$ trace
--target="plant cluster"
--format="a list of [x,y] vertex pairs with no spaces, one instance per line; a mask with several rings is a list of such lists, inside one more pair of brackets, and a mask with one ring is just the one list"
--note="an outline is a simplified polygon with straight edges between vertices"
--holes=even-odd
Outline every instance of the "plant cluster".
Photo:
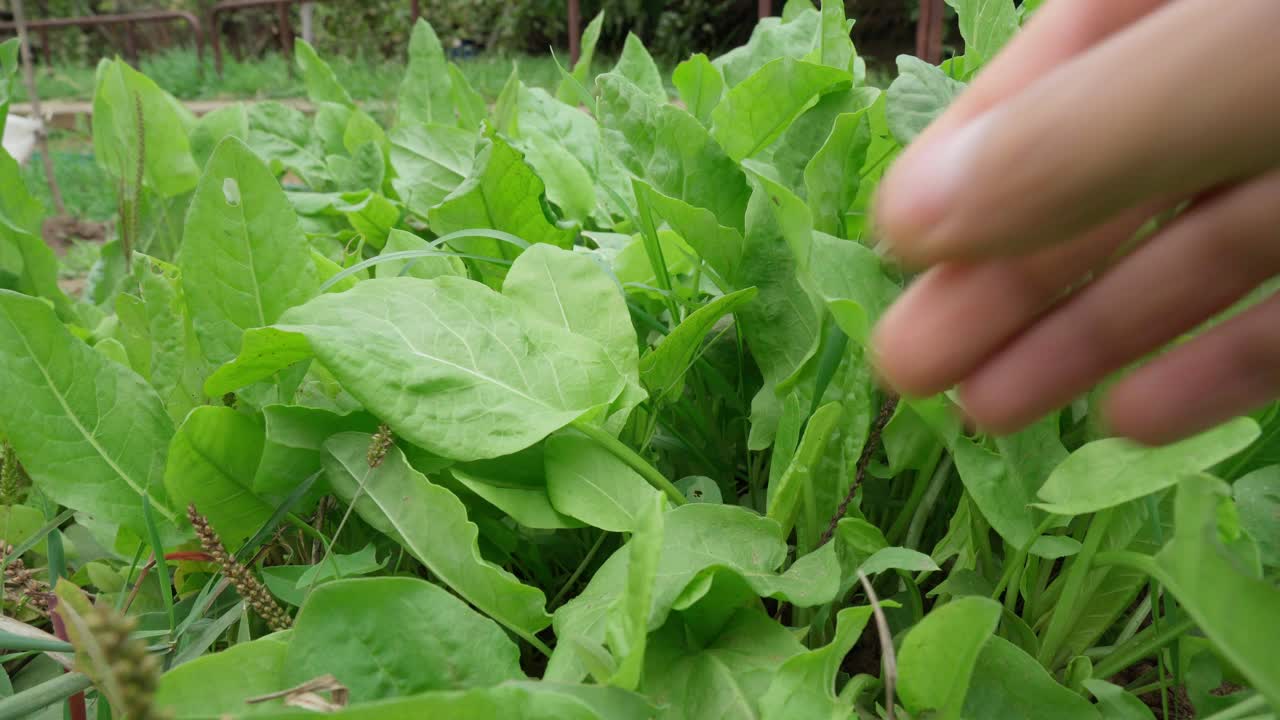
[[[949,395],[895,399],[876,386],[867,347],[868,331],[908,279],[874,252],[866,208],[885,167],[965,86],[1035,7],[1006,0],[954,0],[968,51],[938,68],[905,56],[887,92],[868,85],[842,6],[795,0],[722,58],[690,57],[667,79],[633,36],[614,67],[588,84],[601,17],[588,28],[583,57],[552,93],[511,79],[491,108],[449,61],[430,24],[417,24],[392,126],[366,113],[309,44],[298,43],[298,68],[317,111],[312,118],[276,102],[233,106],[196,119],[146,77],[118,60],[101,64],[92,122],[97,162],[131,193],[129,243],[106,243],[81,297],[67,297],[57,283],[58,260],[38,238],[43,212],[23,188],[14,161],[0,156],[0,429],[31,482],[25,501],[0,507],[9,567],[46,569],[70,618],[88,617],[87,603],[137,622],[124,632],[152,653],[164,674],[132,696],[175,718],[298,718],[319,707],[345,718],[805,719],[852,718],[1152,719],[1191,704],[1203,718],[1264,717],[1280,705],[1280,405],[1168,447],[1151,448],[1104,436],[1093,393],[1011,437],[967,433]],[[83,690],[42,652],[63,646],[0,634],[17,694],[0,700],[0,718]],[[89,665],[98,717],[121,716],[119,676]],[[71,644],[85,657],[105,641],[69,622]]]

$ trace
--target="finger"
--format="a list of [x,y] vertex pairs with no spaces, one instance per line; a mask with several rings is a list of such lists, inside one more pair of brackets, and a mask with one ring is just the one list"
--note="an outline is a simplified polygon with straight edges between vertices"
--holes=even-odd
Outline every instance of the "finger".
[[1114,386],[1106,401],[1105,410],[1111,428],[1121,434],[1149,444],[1165,444],[1210,428],[1233,417],[1260,408],[1280,395],[1280,296],[1273,297],[1146,366]]
[[1128,213],[1071,244],[1050,248],[1032,256],[1000,259],[976,264],[949,264],[932,269],[913,284],[882,318],[872,342],[881,379],[903,395],[926,396],[948,389],[975,370],[985,360],[1062,297],[1064,293],[1102,263],[1164,206],[1150,206]]
[[1280,219],[1280,175],[1278,171],[1219,194],[1191,209],[1111,269],[1042,319],[984,365],[961,386],[962,404],[980,425],[997,432],[1010,432],[1071,401],[1115,370],[1125,367],[1219,312],[1280,271],[1280,243],[1275,242]]
[[[1167,5],[1047,73],[1020,92],[960,127],[933,135],[907,152],[885,179],[877,209],[878,228],[896,255],[911,265],[1023,252],[1072,238],[1121,211],[1155,196],[1187,195],[1280,165],[1280,146],[1273,139],[1280,122],[1280,95],[1259,89],[1280,80],[1280,43],[1274,42],[1274,28],[1280,25],[1280,4],[1270,0],[1240,0],[1225,14],[1217,0],[1185,0]],[[1241,57],[1247,57],[1250,71],[1240,69]]]
[[1046,4],[983,70],[959,98],[918,139],[916,144],[925,145],[930,137],[945,134],[1018,92],[1069,58],[1094,45],[1165,4],[1167,0],[1059,0]]

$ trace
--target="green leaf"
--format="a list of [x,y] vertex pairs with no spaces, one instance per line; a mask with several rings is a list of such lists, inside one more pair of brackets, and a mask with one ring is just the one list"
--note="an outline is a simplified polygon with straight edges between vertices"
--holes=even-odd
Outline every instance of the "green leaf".
[[[647,720],[655,712],[640,699],[628,694],[603,694],[623,692],[615,689],[559,686],[547,683],[536,682],[508,683],[491,688],[481,688],[464,691],[439,691],[408,697],[356,705],[325,715],[336,720],[420,720],[424,718],[465,718],[469,720],[620,720]],[[273,712],[253,717],[263,720],[313,720],[316,713],[310,710],[291,710]]]
[[[639,206],[655,214],[654,224],[660,219],[665,222],[723,279],[734,278],[745,253],[743,233],[738,229],[721,225],[715,214],[704,208],[696,207],[676,198],[662,194],[643,181],[635,180],[633,184]],[[670,269],[676,260],[664,250],[664,256]]]
[[174,429],[159,397],[136,373],[107,359],[74,337],[58,320],[50,306],[40,300],[0,289],[0,391],[9,401],[0,404],[0,424],[38,489],[55,502],[126,527],[142,536],[147,530],[139,499],[144,493],[150,497],[152,508],[166,538],[176,538],[179,514],[166,495],[162,481],[168,444]]
[[[467,277],[465,264],[460,258],[444,255],[414,257],[403,260],[389,260],[376,266],[378,278],[388,278],[405,276],[429,280],[444,275]],[[392,229],[381,254],[385,256],[402,252],[431,250],[430,244],[420,237],[404,230]]]
[[1280,466],[1269,466],[1255,471],[1234,482],[1233,490],[1242,528],[1256,541],[1264,564],[1270,567],[1280,567],[1280,522],[1276,522],[1280,515]]
[[1029,551],[1033,556],[1051,560],[1072,556],[1079,553],[1082,547],[1080,542],[1067,536],[1051,536],[1039,536],[1032,544]]
[[1089,443],[1073,453],[1055,469],[1038,493],[1045,502],[1036,507],[1058,515],[1079,515],[1095,512],[1146,496],[1175,485],[1185,476],[1210,467],[1234,455],[1252,443],[1259,435],[1258,424],[1249,418],[1239,418],[1196,436],[1159,448],[1143,447],[1122,439],[1106,439]]
[[5,285],[25,294],[45,298],[53,303],[59,317],[66,321],[76,321],[76,314],[69,300],[58,285],[58,261],[52,249],[44,242],[41,229],[44,214],[39,202],[30,194],[17,163],[6,151],[0,150],[0,274],[16,275],[16,283]]
[[[590,85],[591,67],[603,24],[605,14],[603,10],[592,19],[583,32],[580,39],[580,53],[577,63],[572,67],[571,77],[584,87]],[[578,93],[574,90],[568,80],[562,80],[556,94],[557,99],[566,103],[573,103]]]
[[270,101],[253,104],[249,109],[249,145],[259,155],[270,164],[273,174],[280,175],[287,170],[296,173],[312,190],[325,190],[332,181],[319,142],[307,117],[297,109],[275,102]]
[[854,208],[861,184],[861,170],[866,161],[871,142],[870,119],[864,111],[839,115],[826,141],[804,169],[804,183],[814,223],[814,229],[831,235],[844,236],[844,216]]
[[859,569],[869,576],[892,570],[902,570],[913,573],[941,571],[938,565],[927,555],[907,548],[897,547],[887,547],[878,551],[864,562]]
[[397,278],[361,283],[347,294],[322,296],[287,313],[279,330],[305,335],[317,358],[357,400],[401,436],[438,455],[457,460],[473,460],[503,456],[524,449],[586,413],[612,402],[624,385],[608,354],[595,342],[542,321],[514,301],[470,280],[443,276],[431,281]]
[[121,59],[103,63],[94,96],[93,123],[94,156],[98,163],[119,182],[132,186],[135,181],[140,151],[140,136],[146,139],[142,159],[144,185],[163,197],[173,197],[190,191],[198,183],[199,171],[191,154],[185,121],[179,111],[182,106],[151,80],[133,69]]
[[529,528],[550,530],[583,527],[582,523],[559,512],[550,499],[548,484],[530,486],[525,484],[504,482],[505,478],[481,475],[470,469],[464,470],[455,466],[449,471],[453,479],[505,513],[518,523]]
[[[243,713],[246,707],[245,700],[286,689],[282,678],[289,644],[269,637],[246,643],[236,644],[221,652],[207,655],[179,666],[163,674],[158,684],[154,702],[156,707],[165,708],[172,712],[175,720],[195,720]],[[282,707],[279,700],[264,705],[273,709]]]
[[619,596],[611,609],[606,628],[606,641],[616,663],[617,669],[608,684],[628,690],[635,690],[640,683],[645,663],[648,632],[648,621],[653,589],[663,546],[665,500],[656,493],[648,499],[632,529],[633,537],[627,545],[629,556],[625,591]]
[[697,720],[712,718],[749,720],[759,717],[759,703],[780,663],[794,657],[803,657],[804,648],[787,629],[755,608],[742,608],[733,615],[724,629],[709,643],[702,645],[689,641],[683,619],[674,618],[651,637],[641,690],[657,704],[667,706],[665,717],[674,720]]
[[667,92],[656,64],[638,37],[628,31],[621,56],[612,71],[630,81],[654,102],[663,103],[667,102]]
[[672,105],[656,103],[631,81],[615,73],[607,73],[596,79],[599,92],[599,119],[606,146],[614,153],[622,166],[636,177],[645,180],[661,193],[712,212],[719,224],[738,229],[742,229],[745,210],[750,191],[740,168],[691,114]]
[[990,599],[970,596],[957,599],[934,610],[908,632],[898,654],[899,690],[903,704],[913,715],[932,710],[940,720],[958,720],[981,652],[991,639],[1001,616],[1001,606]]
[[809,58],[818,63],[850,73],[856,54],[850,35],[851,26],[846,17],[844,4],[823,2],[821,6],[821,19],[817,37],[817,44]]
[[1137,697],[1127,692],[1122,688],[1099,679],[1089,679],[1084,681],[1084,685],[1098,700],[1098,707],[1103,717],[1107,720],[1156,720],[1155,716],[1147,704]]
[[465,74],[459,69],[457,65],[451,62],[449,66],[449,77],[451,85],[452,102],[458,117],[458,127],[474,131],[480,128],[488,113],[488,107],[485,100],[471,85]]
[[227,137],[235,137],[247,143],[250,136],[249,111],[244,103],[236,103],[212,111],[200,117],[192,130],[190,137],[191,152],[198,168],[204,168],[217,146]]
[[719,103],[726,89],[724,79],[720,72],[703,53],[697,53],[678,65],[674,71],[672,79],[682,101],[691,113],[705,126],[711,126],[712,112]]
[[331,458],[327,464],[329,479],[337,496],[354,505],[356,513],[370,526],[398,542],[436,576],[468,602],[521,637],[537,644],[533,636],[551,621],[543,609],[545,601],[542,591],[520,583],[515,577],[479,556],[477,527],[468,520],[464,505],[452,494],[409,466],[399,448],[391,448],[379,468],[369,468],[366,458],[371,436],[358,433],[343,433],[325,442]]
[[176,432],[170,445],[164,481],[166,489],[175,506],[184,508],[193,503],[206,516],[230,551],[235,551],[273,516],[274,507],[253,493],[252,488],[264,445],[264,431],[260,422],[231,408],[205,406],[194,409]]
[[964,702],[964,718],[1006,718],[1012,720],[1101,720],[1101,715],[1090,703],[1075,692],[1061,685],[1033,658],[1005,639],[996,636],[989,639],[978,657]]
[[431,24],[425,18],[419,18],[413,30],[409,46],[409,57],[405,75],[399,90],[399,97],[397,105],[399,125],[452,124],[455,120],[451,93],[452,89],[443,48]]
[[644,357],[640,364],[640,375],[642,382],[656,401],[668,401],[678,397],[682,390],[684,377],[692,365],[705,337],[722,318],[748,305],[757,295],[755,288],[747,288],[717,298],[689,315],[655,348]]
[[779,479],[776,488],[771,484],[768,490],[768,518],[778,523],[787,534],[797,522],[796,517],[801,511],[800,506],[804,497],[806,514],[813,516],[802,522],[808,531],[810,541],[815,540],[812,534],[819,520],[816,516],[816,505],[813,499],[812,474],[833,432],[842,412],[842,405],[833,402],[822,406],[810,417],[801,440],[790,462]]
[[247,329],[244,333],[239,354],[208,377],[204,384],[204,393],[210,397],[220,397],[266,379],[293,365],[310,359],[313,355],[305,337],[297,333],[282,331],[273,327]]
[[[729,51],[713,62],[723,73],[727,86],[732,87],[744,81],[769,62],[784,57],[799,59],[812,52],[821,22],[821,15],[810,5],[786,20],[774,17],[763,18],[755,27],[747,44]],[[786,10],[791,10],[792,6],[789,2]]]
[[782,664],[760,700],[760,720],[783,720],[789,718],[844,720],[850,717],[849,704],[836,696],[835,685],[842,662],[859,638],[872,615],[871,607],[850,607],[839,611],[835,636],[828,645],[793,656]]
[[995,57],[1002,47],[1011,39],[1019,28],[1018,13],[1013,0],[947,0],[947,4],[954,8],[959,18],[959,30],[965,42],[965,67],[970,74]]
[[474,131],[442,125],[403,125],[390,132],[391,147],[390,160],[396,174],[391,183],[409,211],[423,218],[427,217],[430,210],[458,188],[472,171],[477,137]]
[[1280,589],[1273,583],[1256,576],[1256,568],[1250,568],[1222,543],[1219,517],[1231,509],[1228,486],[1215,478],[1200,475],[1181,479],[1178,488],[1175,510],[1175,536],[1148,568],[1213,643],[1217,652],[1226,659],[1274,706],[1280,706],[1280,668],[1274,661],[1276,648],[1280,646],[1280,626],[1270,620],[1280,614]]
[[651,504],[654,495],[660,495],[637,473],[608,451],[581,435],[566,432],[547,438],[545,452],[545,466],[548,496],[557,511],[604,530],[619,532],[631,532],[635,530],[644,510]]
[[[509,233],[530,244],[545,243],[566,248],[572,246],[575,230],[558,226],[546,207],[545,186],[517,151],[500,138],[493,136],[477,158],[469,177],[451,193],[428,212],[429,225],[439,235],[478,228],[489,228]],[[489,238],[468,238],[451,241],[451,246],[459,251],[485,257],[512,260],[519,254],[519,249]],[[480,263],[480,271],[490,284],[497,285],[505,273],[502,268],[491,263]]]
[[901,145],[907,145],[947,108],[966,86],[954,80],[939,68],[913,56],[903,55],[897,58],[899,74],[887,90],[887,117],[890,131]]
[[295,214],[281,188],[266,166],[239,139],[227,138],[214,153],[192,201],[181,257],[183,291],[202,350],[212,363],[222,363],[235,358],[245,330],[274,324],[284,311],[313,297],[318,292],[318,281],[309,250]]
[[298,39],[295,42],[295,59],[299,69],[302,74],[308,97],[314,103],[334,103],[355,109],[355,104],[350,95],[340,83],[330,66],[318,55],[313,47],[306,40]]
[[779,137],[796,118],[814,102],[816,97],[851,82],[848,72],[783,57],[766,65],[745,81],[728,92],[713,112],[712,134],[732,159],[739,160],[756,155]]
[[497,685],[505,681],[525,678],[519,667],[519,649],[496,623],[478,614],[447,591],[420,579],[388,577],[344,580],[323,585],[311,594],[298,616],[291,634],[284,675],[287,688],[330,673],[350,690],[353,703],[408,696],[435,690],[460,690]]
[[19,67],[19,51],[21,43],[18,38],[12,38],[0,44],[0,134],[2,134],[5,127],[10,106],[15,90],[15,80]]

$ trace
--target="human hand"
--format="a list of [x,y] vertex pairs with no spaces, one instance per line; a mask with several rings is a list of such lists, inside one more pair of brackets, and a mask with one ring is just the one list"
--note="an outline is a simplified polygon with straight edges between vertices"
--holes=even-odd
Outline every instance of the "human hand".
[[[877,226],[890,253],[911,267],[931,266],[884,316],[873,339],[880,371],[888,383],[905,394],[929,395],[959,384],[962,408],[982,429],[1011,432],[1062,405],[1226,308],[1280,271],[1280,3],[1273,0],[1058,0],[1048,3],[945,113],[907,149],[882,182],[875,209]],[[1104,407],[1111,429],[1144,442],[1161,444],[1211,426],[1280,396],[1280,294],[1148,363],[1113,386]],[[1152,237],[1082,286],[1149,218],[1188,199],[1194,204]]]

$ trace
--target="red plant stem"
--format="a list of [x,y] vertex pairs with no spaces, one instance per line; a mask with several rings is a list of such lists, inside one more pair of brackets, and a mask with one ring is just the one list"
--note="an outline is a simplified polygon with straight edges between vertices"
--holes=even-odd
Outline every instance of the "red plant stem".
[[[85,697],[83,690],[67,699],[71,720],[87,720],[87,714]],[[55,595],[51,600],[50,607],[50,616],[52,620],[56,637],[62,641],[69,642],[69,638],[62,617],[57,611],[57,599]],[[64,673],[70,672],[64,669]]]
[[168,553],[164,556],[166,561],[214,562],[216,561],[207,553],[196,551],[180,551]]

